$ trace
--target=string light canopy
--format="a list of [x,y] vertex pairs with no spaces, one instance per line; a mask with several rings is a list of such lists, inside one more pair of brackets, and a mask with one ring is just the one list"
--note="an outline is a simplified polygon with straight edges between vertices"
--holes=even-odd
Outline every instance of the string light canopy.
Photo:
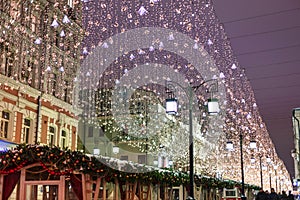
[[[166,69],[161,66],[167,66],[168,73],[174,72],[179,75],[184,77],[183,83],[190,83],[197,85],[210,78],[217,78],[227,88],[215,95],[220,100],[226,96],[226,101],[219,101],[221,109],[224,113],[222,121],[214,121],[207,116],[203,118],[201,113],[202,120],[208,122],[200,129],[204,131],[195,134],[198,149],[195,156],[201,160],[198,171],[205,171],[210,174],[215,174],[215,170],[222,171],[224,177],[239,180],[240,167],[231,167],[239,161],[237,149],[228,152],[224,146],[226,142],[225,136],[232,138],[232,145],[238,141],[237,132],[230,130],[238,126],[246,127],[241,132],[245,135],[244,142],[248,144],[253,138],[248,136],[248,133],[256,133],[255,138],[263,143],[263,148],[259,150],[266,155],[268,150],[264,147],[274,147],[257,109],[253,110],[253,106],[255,102],[253,91],[242,67],[236,59],[233,52],[223,26],[215,15],[212,1],[194,1],[190,0],[183,2],[179,0],[151,1],[117,1],[109,0],[104,2],[91,1],[83,2],[83,19],[86,23],[86,35],[84,39],[81,56],[83,60],[103,49],[103,55],[116,55],[110,62],[107,57],[96,57],[88,62],[103,64],[109,61],[109,66],[100,73],[96,68],[86,69],[81,75],[81,80],[86,80],[90,84],[81,84],[86,90],[94,91],[100,88],[99,96],[104,96],[116,87],[124,82],[124,77],[131,77],[132,84],[145,80],[153,83],[141,86],[153,91],[161,103],[165,99],[164,88],[159,86],[160,81],[164,82],[169,78],[160,74]],[[163,130],[160,135],[168,135],[167,138],[158,137],[159,141],[149,141],[149,148],[164,142],[165,150],[174,155],[173,163],[177,160],[187,161],[187,155],[183,155],[170,147],[176,140],[176,146],[182,146],[184,135],[180,139],[172,138],[172,133],[187,132],[179,121],[177,126],[170,118],[160,117],[156,122],[163,127],[157,128]],[[138,43],[140,48],[125,50],[124,46],[115,46],[119,42],[115,35],[121,33],[125,35],[131,30],[136,30],[144,27],[158,27],[172,30],[163,37],[153,36],[153,43],[147,45],[145,41],[139,41],[139,34],[133,39],[127,38],[127,46]],[[198,70],[197,66],[203,63],[200,59],[195,66],[181,55],[192,49],[197,50],[203,54],[207,53],[213,59],[217,69],[212,66],[204,70]],[[100,100],[100,103],[95,105],[95,109],[85,113],[85,120],[98,124],[96,109],[102,110],[102,102],[111,101],[111,96],[98,100],[92,91],[87,98],[88,104]],[[114,122],[111,116],[111,109],[101,113],[101,122],[108,127],[107,131],[120,132],[120,127],[113,126]],[[170,44],[180,45],[181,38],[176,36],[176,31],[188,36],[192,39],[193,43],[176,47],[178,52],[170,52],[168,48]],[[129,132],[141,133],[145,126],[140,119],[138,123],[127,123],[123,120],[122,126],[128,125]],[[195,95],[200,103],[204,103],[207,98],[202,95],[204,92],[200,90]],[[255,171],[250,175],[246,174],[246,182],[255,183]],[[211,149],[215,145],[219,146],[219,153],[215,149],[206,154],[206,149]],[[249,156],[254,149],[245,148],[244,153]],[[184,110],[184,108],[176,108],[173,103],[173,113]],[[178,102],[182,102],[183,91],[179,91]],[[218,133],[225,134],[218,140],[214,139]],[[142,71],[134,70],[141,66],[145,66]],[[273,159],[280,160],[275,153]],[[260,131],[256,132],[256,127],[260,127]],[[87,102],[80,102],[82,107]],[[136,143],[131,145],[144,146]],[[157,108],[163,108],[160,103]],[[128,142],[127,137],[122,138]],[[128,95],[123,91],[123,96]],[[157,70],[153,74],[153,68]],[[97,77],[96,81],[91,77]],[[126,100],[124,104],[131,102]],[[222,159],[230,156],[230,159]],[[210,76],[213,73],[215,77]],[[210,155],[205,157],[201,155]]]
[[[145,64],[145,77],[138,73],[132,75],[132,81],[150,80],[154,83],[143,86],[156,92],[158,100],[164,100],[163,91],[157,84],[160,77],[166,79],[158,73],[163,69],[162,64],[179,75],[183,75],[186,83],[199,84],[213,73],[225,86],[226,90],[219,92],[217,99],[222,99],[221,95],[226,96],[226,101],[222,101],[220,105],[225,115],[226,126],[207,118],[202,119],[207,122],[196,135],[197,148],[195,156],[202,160],[198,170],[213,175],[215,170],[222,171],[224,177],[239,180],[239,166],[233,167],[238,161],[236,148],[228,153],[224,147],[226,140],[225,136],[217,141],[214,136],[221,132],[236,141],[236,133],[230,130],[238,125],[246,127],[243,131],[246,136],[249,132],[256,133],[256,140],[262,142],[261,155],[269,155],[268,148],[275,149],[266,129],[257,109],[253,110],[255,101],[253,92],[241,65],[237,61],[223,26],[219,21],[214,11],[212,1],[175,0],[127,1],[116,0],[98,1],[83,0],[82,4],[84,32],[77,23],[81,17],[79,12],[70,16],[58,8],[59,4],[55,4],[55,11],[36,6],[36,1],[30,1],[22,9],[26,10],[33,8],[33,18],[38,19],[40,15],[34,15],[43,12],[45,26],[32,26],[39,30],[35,32],[18,24],[16,19],[6,20],[1,24],[0,41],[1,47],[1,54],[10,61],[7,65],[11,73],[5,73],[3,68],[1,73],[8,78],[1,76],[0,87],[7,89],[8,85],[15,89],[15,81],[25,85],[20,85],[20,91],[27,93],[29,87],[39,88],[43,86],[44,92],[55,97],[77,106],[83,110],[83,120],[98,127],[105,126],[107,132],[120,133],[125,123],[120,127],[115,125],[111,113],[110,105],[113,88],[120,83],[121,77],[127,76],[138,66]],[[158,27],[172,30],[164,37],[154,37],[152,44],[142,46],[134,50],[124,51],[123,47],[109,49],[119,41],[112,39],[114,35],[143,27]],[[179,150],[183,146],[185,135],[174,139],[171,133],[177,128],[176,133],[187,131],[169,119],[162,117],[154,121],[160,124],[165,124],[162,128],[157,126],[156,130],[162,129],[161,135],[169,135],[158,142],[154,140],[150,148],[163,142],[169,152],[175,156],[173,161],[179,160],[186,161],[187,156],[169,147],[175,142]],[[96,58],[93,63],[106,63],[107,55],[116,55],[108,67],[102,73],[92,68],[85,71],[80,75],[82,79],[75,77],[79,65],[78,54],[82,62],[99,48],[110,50],[105,56]],[[186,59],[179,55],[188,52],[192,49],[214,59],[206,70],[200,70]],[[280,180],[288,186],[289,176],[284,165],[275,152],[272,158],[281,170]],[[175,31],[182,33],[193,40],[192,44],[178,46],[182,38],[176,36]],[[74,85],[82,86],[80,95],[86,95],[88,102],[70,98],[80,92],[72,89]],[[258,179],[254,170],[246,174],[246,182],[253,183]],[[24,42],[24,50],[17,51],[19,43],[15,42],[25,35],[29,37]],[[178,52],[170,52],[167,48],[170,43],[177,45]],[[125,127],[132,130],[141,130],[144,124],[137,120],[139,126]],[[203,90],[196,94],[198,101],[204,102]],[[216,142],[219,147],[218,153],[214,150],[206,154],[206,149],[212,149]],[[57,41],[57,45],[53,49],[49,44],[53,41]],[[85,36],[81,47],[81,36],[73,33],[79,33]],[[136,37],[132,40],[128,39],[128,44],[137,42]],[[79,1],[73,1],[75,10],[79,5]],[[245,148],[245,155],[250,155],[252,151]],[[245,137],[244,142],[248,144],[252,138]],[[255,113],[256,119],[250,116],[251,111]],[[150,73],[153,68],[157,69],[157,73]],[[30,24],[31,17],[24,21]],[[24,68],[18,68],[14,66],[29,66]],[[259,127],[259,132],[255,132],[255,127]],[[141,142],[132,145],[142,146]],[[94,109],[89,109],[88,105],[92,105]],[[90,84],[83,84],[83,79]],[[14,17],[21,16],[19,12]],[[28,63],[18,63],[22,60]],[[59,107],[65,107],[64,102]],[[126,142],[128,137],[122,137]],[[43,54],[42,49],[48,50]],[[204,64],[201,60],[197,64]],[[98,76],[97,80],[91,79]],[[27,59],[21,59],[20,55]],[[94,91],[98,92],[96,96]],[[201,155],[210,155],[205,157]]]

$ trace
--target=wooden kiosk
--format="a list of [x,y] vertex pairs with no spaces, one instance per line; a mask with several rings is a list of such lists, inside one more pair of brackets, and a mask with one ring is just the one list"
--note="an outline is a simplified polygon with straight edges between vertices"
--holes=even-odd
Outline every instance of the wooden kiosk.
[[[4,152],[0,154],[0,200],[14,199],[19,200],[26,200],[30,199],[43,200],[137,200],[148,200],[152,199],[167,200],[172,199],[173,192],[172,190],[173,186],[181,187],[188,180],[188,176],[184,173],[158,169],[154,169],[149,171],[149,167],[136,164],[128,163],[124,165],[124,160],[119,170],[113,169],[102,163],[112,163],[116,166],[119,164],[117,159],[103,161],[103,159],[112,159],[101,157],[97,158],[78,152],[67,150],[64,151],[57,148],[53,148],[32,145],[30,146],[18,146],[15,150]],[[138,168],[146,173],[126,172],[129,169],[136,169]]]
[[[172,199],[184,200],[187,196],[186,185],[189,179],[186,173],[169,169],[150,168],[152,167],[117,160],[111,158],[90,156],[77,151],[63,150],[56,148],[50,148],[46,146],[30,145],[21,145],[12,150],[0,153],[0,200],[88,200],[174,200]],[[232,181],[226,181],[201,175],[195,175],[195,198],[211,200],[221,199],[223,188],[230,188],[239,187],[239,183]],[[255,187],[247,185],[247,190],[246,194],[250,194]],[[113,167],[106,165],[109,162]]]

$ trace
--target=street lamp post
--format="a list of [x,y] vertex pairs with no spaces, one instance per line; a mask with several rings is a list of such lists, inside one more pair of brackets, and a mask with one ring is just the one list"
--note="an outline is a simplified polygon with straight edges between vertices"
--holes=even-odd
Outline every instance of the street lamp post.
[[[172,84],[172,83],[177,85],[183,89],[185,93],[188,97],[189,122],[189,197],[186,199],[194,199],[194,159],[193,128],[193,112],[192,114],[193,106],[193,96],[194,98],[193,92],[194,92],[202,86],[208,82],[213,81],[215,81],[215,83],[211,85],[214,86],[213,91],[208,90],[208,92],[216,92],[217,90],[217,84],[216,79],[211,79],[213,80],[208,80],[203,82],[199,85],[194,87],[188,87],[186,88],[181,85],[177,82],[167,81],[167,88],[171,86],[171,87],[175,87]],[[172,98],[166,100],[166,112],[169,114],[177,114],[177,99],[172,97]],[[219,107],[218,103],[216,99],[210,99],[208,102],[208,112],[211,114],[217,114],[219,111]]]
[[[240,130],[239,135],[240,149],[240,153],[241,171],[241,182],[242,186],[241,191],[241,198],[242,200],[246,200],[247,198],[245,194],[245,189],[244,172],[244,168],[243,151],[243,134]],[[226,148],[229,150],[233,150],[233,143],[232,141],[228,141],[226,145]],[[250,148],[255,149],[256,149],[256,141],[252,140],[251,142],[250,140]],[[262,171],[261,173],[261,186],[262,184]],[[261,157],[260,159],[260,167],[261,165]],[[253,162],[252,160],[251,162]]]
[[[102,140],[104,148],[104,156],[111,156],[112,158],[112,155],[108,155],[108,151],[108,147],[111,147],[111,150],[109,152],[112,152],[114,154],[118,154],[120,150],[119,146],[113,143],[114,141],[118,136],[116,136],[112,138],[110,142],[110,140]],[[101,153],[101,151],[97,144],[93,150],[93,154],[99,156]],[[110,144],[111,142],[111,146]]]
[[242,200],[245,199],[246,199],[245,192],[244,174],[243,155],[243,136],[241,131],[239,135],[240,141],[240,152],[241,168],[242,184],[241,192],[241,196]]
[[276,165],[274,166],[275,178],[275,187],[277,192],[279,192],[278,189],[277,176],[277,172],[278,166]]
[[272,188],[272,184],[271,169],[271,158],[269,157],[267,157],[267,163],[268,163],[267,167],[269,175],[269,180],[270,192]]
[[263,180],[262,167],[262,155],[259,155],[259,159],[260,169],[260,177],[261,187],[263,190]]
[[270,190],[271,192],[272,186],[272,181],[271,172],[269,168],[269,178]]

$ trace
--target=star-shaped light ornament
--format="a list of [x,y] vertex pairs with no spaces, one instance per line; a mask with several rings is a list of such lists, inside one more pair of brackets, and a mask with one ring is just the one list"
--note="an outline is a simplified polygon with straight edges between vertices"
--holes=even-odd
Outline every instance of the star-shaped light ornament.
[[65,71],[63,66],[62,65],[59,69],[60,72],[64,72]]
[[237,69],[237,67],[234,62],[231,67],[231,69]]
[[85,55],[89,54],[88,53],[86,46],[85,48],[84,46],[82,54],[83,53]]
[[198,43],[195,43],[193,47],[194,49],[198,49],[199,48]]
[[156,3],[160,0],[150,0],[150,2],[148,3],[152,4]]
[[211,39],[208,39],[207,43],[208,45],[212,45],[213,43]]
[[59,24],[55,18],[51,24],[52,27],[56,28],[60,25]]
[[104,42],[102,45],[103,48],[108,48],[109,47],[107,42]]
[[62,22],[66,24],[70,23],[70,21],[67,15],[64,15]]
[[150,52],[155,50],[156,49],[152,46],[150,46],[149,49]]
[[142,16],[148,13],[148,12],[145,8],[144,6],[141,6],[138,11],[139,15]]
[[63,29],[60,33],[60,37],[64,37],[65,35],[65,33]]
[[135,57],[132,53],[130,56],[130,60],[133,60]]
[[41,44],[41,39],[39,38],[37,38],[34,43],[38,45]]
[[169,40],[174,40],[175,39],[173,33],[170,33],[168,39]]
[[225,78],[225,76],[223,72],[221,72],[219,76],[221,79]]

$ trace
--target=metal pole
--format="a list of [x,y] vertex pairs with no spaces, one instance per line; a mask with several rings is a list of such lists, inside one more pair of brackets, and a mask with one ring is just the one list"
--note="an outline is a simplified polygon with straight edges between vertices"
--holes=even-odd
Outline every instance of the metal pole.
[[85,155],[86,151],[86,123],[84,120],[83,125],[83,138],[84,136],[83,141],[83,152]]
[[[192,114],[193,104],[192,102],[193,98],[193,92],[206,83],[212,81],[216,81],[215,79],[211,79],[203,82],[199,85],[195,87],[191,87],[185,88],[177,82],[167,81],[167,86],[169,86],[168,82],[171,82],[177,85],[183,89],[188,96],[189,104],[189,167],[190,165],[189,173],[190,177],[189,184],[189,195],[188,199],[194,199],[194,160],[193,133],[193,118]],[[217,87],[216,83],[215,86]],[[216,88],[215,91],[217,91]]]
[[[193,156],[194,158],[193,141],[193,128],[192,106],[193,92],[193,88],[191,87],[189,87],[189,132],[190,130],[189,140],[190,148],[189,146],[190,156],[189,154],[190,158],[190,195],[191,199],[194,199],[194,161]],[[192,0],[192,14],[194,14],[194,3]],[[192,17],[193,24],[195,24],[194,17]],[[201,83],[199,86],[200,87]],[[194,27],[193,25],[192,27]]]
[[241,198],[242,200],[246,200],[245,191],[244,177],[244,173],[243,158],[243,136],[241,132],[240,133],[240,151],[241,167],[242,183],[241,194]]
[[261,187],[263,190],[263,180],[262,167],[262,156],[261,155],[259,156],[260,162],[260,175]]
[[147,166],[148,162],[148,99],[146,99],[145,102],[145,113],[146,117],[145,121],[146,119],[145,124],[146,140],[146,146],[145,159],[145,163]]
[[269,172],[269,176],[270,188],[270,192],[272,188],[272,180],[270,170]]
[[37,112],[36,125],[36,129],[34,143],[37,144],[38,144],[38,138],[40,126],[41,111],[42,103],[42,92],[41,95],[38,96],[37,101],[38,106],[37,108]]
[[279,191],[281,191],[281,179],[279,179]]
[[189,123],[189,156],[190,174],[190,186],[189,195],[193,200],[194,198],[194,161],[193,156],[194,158],[193,142],[193,129],[192,108],[192,104],[193,92],[193,88],[191,87],[189,87]]
[[275,168],[275,180],[276,188],[276,192],[279,192],[281,191],[278,191],[278,187],[277,178],[277,170]]

